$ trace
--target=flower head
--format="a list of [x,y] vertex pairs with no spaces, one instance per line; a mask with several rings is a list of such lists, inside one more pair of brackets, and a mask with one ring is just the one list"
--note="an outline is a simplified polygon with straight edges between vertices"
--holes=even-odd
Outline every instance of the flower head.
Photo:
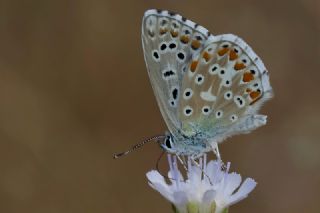
[[220,213],[227,210],[229,206],[234,204],[247,197],[250,192],[255,188],[256,183],[253,179],[247,178],[241,185],[241,176],[236,173],[229,173],[230,163],[228,163],[225,170],[223,168],[223,163],[220,161],[214,161],[206,162],[206,156],[199,159],[199,163],[197,166],[189,157],[187,168],[187,178],[185,179],[179,170],[176,155],[172,159],[171,155],[168,155],[169,166],[170,168],[168,174],[169,184],[159,172],[154,170],[150,171],[146,174],[151,187],[156,190],[169,201],[173,204],[175,211],[181,213],[191,213],[195,212],[204,213]]

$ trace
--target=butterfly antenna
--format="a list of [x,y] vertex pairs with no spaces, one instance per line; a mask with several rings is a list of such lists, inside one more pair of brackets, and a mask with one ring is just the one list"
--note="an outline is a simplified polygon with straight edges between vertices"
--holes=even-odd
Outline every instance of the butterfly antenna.
[[124,152],[115,154],[113,156],[114,159],[116,159],[125,155],[126,155],[135,150],[142,147],[145,144],[154,140],[158,140],[157,141],[162,138],[167,137],[164,135],[158,135],[151,137],[135,145],[130,149]]

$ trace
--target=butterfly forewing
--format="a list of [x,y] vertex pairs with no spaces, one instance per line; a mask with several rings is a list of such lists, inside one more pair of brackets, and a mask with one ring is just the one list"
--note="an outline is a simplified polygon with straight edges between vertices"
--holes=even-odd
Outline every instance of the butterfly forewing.
[[190,62],[193,56],[200,53],[209,37],[213,37],[206,29],[181,16],[167,11],[153,10],[148,10],[144,16],[142,26],[142,40],[146,64],[153,89],[162,114],[170,132],[174,135],[178,137],[181,130],[181,121],[179,115],[179,103],[181,99],[181,88],[184,77],[188,70]]

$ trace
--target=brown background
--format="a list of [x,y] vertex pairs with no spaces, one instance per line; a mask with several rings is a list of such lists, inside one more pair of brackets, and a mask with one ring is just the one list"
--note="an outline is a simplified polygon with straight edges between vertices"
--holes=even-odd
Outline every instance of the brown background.
[[247,200],[232,207],[230,212],[257,212],[264,213],[285,212],[296,213],[300,212],[317,213],[320,208],[320,114],[319,110],[320,68],[320,6],[318,0],[281,0],[187,1],[178,0],[102,1],[10,1],[0,1],[0,212],[48,213],[85,212],[103,213],[108,212],[170,212],[170,206],[160,195],[148,187],[145,173],[154,167],[161,150],[155,144],[149,145],[127,157],[114,161],[112,153],[124,150],[147,136],[162,132],[166,129],[151,89],[143,58],[140,36],[141,17],[147,8],[161,8],[176,11],[206,27],[214,34],[234,33],[246,40],[263,59],[269,70],[276,97],[262,108],[262,112],[269,116],[269,124],[248,135],[236,136],[230,139],[220,147],[223,159],[232,162],[232,170],[240,173],[245,177],[253,177],[259,184]]

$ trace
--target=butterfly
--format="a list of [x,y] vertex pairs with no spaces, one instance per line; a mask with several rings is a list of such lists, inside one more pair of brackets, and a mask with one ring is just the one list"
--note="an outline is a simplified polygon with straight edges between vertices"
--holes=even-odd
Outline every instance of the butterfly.
[[[169,131],[165,133],[161,142],[161,147],[168,153],[179,155],[187,155],[195,159],[212,150],[217,154],[217,144],[221,142],[228,137],[238,134],[247,133],[265,124],[267,116],[256,113],[264,102],[272,97],[273,92],[269,80],[268,72],[260,58],[254,52],[240,37],[231,34],[213,35],[205,28],[175,13],[169,11],[152,9],[145,12],[142,23],[142,41],[144,57],[152,87],[162,115]],[[162,137],[157,136],[149,140]]]

